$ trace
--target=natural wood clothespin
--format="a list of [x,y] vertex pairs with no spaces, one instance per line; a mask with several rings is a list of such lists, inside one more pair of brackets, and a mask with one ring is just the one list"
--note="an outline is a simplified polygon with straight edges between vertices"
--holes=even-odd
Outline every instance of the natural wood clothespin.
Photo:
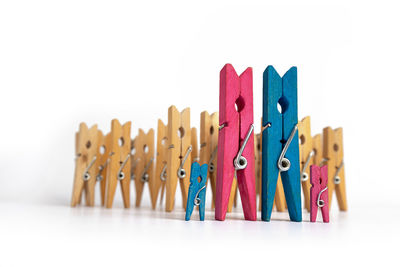
[[347,211],[347,203],[345,183],[344,163],[343,158],[343,132],[342,128],[338,128],[333,131],[331,127],[327,127],[323,129],[323,157],[327,160],[328,172],[328,180],[329,202],[330,206],[332,202],[333,191],[335,191],[338,202],[339,208],[342,211]]
[[191,140],[192,150],[191,155],[191,163],[195,162],[199,162],[200,158],[199,157],[198,145],[197,130],[195,127],[192,127],[191,130]]
[[157,146],[156,163],[156,167],[154,184],[153,188],[154,192],[152,200],[152,208],[155,209],[159,192],[161,187],[160,204],[161,204],[163,199],[165,188],[165,184],[167,177],[167,163],[168,143],[167,134],[168,130],[168,126],[166,125],[159,118],[158,122],[157,135]]
[[105,204],[106,182],[107,174],[107,167],[109,162],[110,154],[110,144],[111,136],[109,132],[105,137],[103,134],[99,129],[98,134],[98,147],[97,158],[98,162],[96,180],[100,182],[100,187],[101,205],[104,206]]
[[111,208],[113,203],[115,193],[118,181],[120,181],[121,189],[125,209],[130,207],[130,191],[131,169],[131,122],[126,122],[122,127],[117,119],[113,119],[111,125],[111,152],[110,159],[107,170],[107,181],[106,204],[106,208]]
[[154,175],[154,130],[150,129],[147,134],[141,129],[139,129],[139,132],[135,139],[134,143],[135,153],[134,159],[136,163],[135,170],[135,178],[136,200],[136,207],[139,207],[141,202],[144,186],[145,183],[148,182],[151,199],[153,199],[155,194],[154,187],[155,178]]
[[190,176],[191,157],[192,147],[191,143],[190,112],[189,108],[184,109],[180,114],[175,106],[171,106],[168,111],[168,146],[167,169],[166,192],[166,211],[171,212],[174,207],[175,196],[178,179],[180,184],[182,195],[182,206],[186,208]]
[[319,165],[323,164],[323,158],[322,139],[322,135],[320,134],[316,134],[313,138],[313,149],[314,153],[313,160],[313,164],[316,165],[321,166]]
[[301,179],[304,198],[304,205],[308,212],[310,211],[310,186],[311,188],[310,179],[310,166],[312,165],[313,161],[314,152],[313,147],[313,140],[311,136],[310,117],[308,116],[301,120],[298,124],[299,146],[300,163]]
[[218,138],[218,131],[219,123],[218,112],[213,113],[210,115],[207,111],[203,111],[200,115],[200,165],[208,164],[208,172],[207,176],[211,186],[212,196],[212,207],[216,206],[215,205],[215,200],[217,169],[217,160]]
[[97,140],[98,134],[97,125],[92,126],[89,130],[85,123],[81,123],[79,128],[79,132],[75,134],[76,142],[75,146],[76,152],[76,164],[74,182],[71,202],[71,206],[74,207],[81,202],[83,191],[85,191],[86,203],[87,206],[94,206],[94,191],[96,180],[97,169],[95,165],[97,161]]

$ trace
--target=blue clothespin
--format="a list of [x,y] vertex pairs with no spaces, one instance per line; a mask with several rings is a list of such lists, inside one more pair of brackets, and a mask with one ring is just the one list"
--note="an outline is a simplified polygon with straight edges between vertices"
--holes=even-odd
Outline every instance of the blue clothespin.
[[[297,125],[298,121],[297,98],[297,68],[293,67],[281,78],[280,76],[272,66],[268,66],[264,72],[263,77],[263,116],[262,141],[262,221],[270,221],[273,205],[277,182],[279,172],[280,172],[290,218],[293,221],[302,221],[301,192],[300,173],[298,136]],[[279,103],[281,110],[280,112],[277,107]]]
[[[208,168],[208,164],[204,164],[200,166],[198,162],[193,162],[191,166],[191,170],[190,183],[188,194],[186,209],[186,213],[185,220],[189,221],[192,213],[195,206],[199,206],[199,210],[200,220],[204,222],[205,207],[206,185]],[[198,179],[200,176],[200,182]]]

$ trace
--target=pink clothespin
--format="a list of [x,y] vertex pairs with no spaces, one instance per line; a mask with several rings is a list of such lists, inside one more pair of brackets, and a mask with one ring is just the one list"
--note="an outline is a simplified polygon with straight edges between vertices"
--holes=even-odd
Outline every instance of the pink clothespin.
[[233,180],[236,174],[244,215],[246,220],[256,220],[257,215],[256,202],[254,159],[254,136],[253,113],[253,92],[252,69],[248,67],[239,77],[231,64],[226,64],[220,73],[219,131],[218,144],[218,157],[216,189],[215,216],[215,220],[225,220]]
[[318,211],[318,208],[321,208],[323,220],[323,222],[328,223],[329,221],[329,201],[327,184],[328,180],[327,165],[320,167],[316,165],[310,165],[310,180],[311,184],[310,195],[310,221],[315,223]]

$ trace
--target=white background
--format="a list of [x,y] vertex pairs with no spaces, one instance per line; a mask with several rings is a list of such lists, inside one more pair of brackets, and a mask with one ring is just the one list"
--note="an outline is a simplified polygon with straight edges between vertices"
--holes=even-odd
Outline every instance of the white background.
[[[171,1],[0,1],[0,117],[0,266],[99,266],[115,264],[120,266],[175,265],[195,266],[231,264],[238,265],[326,265],[373,264],[394,265],[398,251],[400,208],[398,164],[399,132],[398,120],[400,43],[399,34],[399,8],[394,1],[334,1],[324,4],[320,1],[305,1],[302,5],[296,1],[202,1],[197,3]],[[343,127],[349,209],[348,214],[338,213],[336,202],[331,210],[331,224],[289,223],[286,214],[274,214],[272,223],[243,221],[240,208],[224,222],[214,222],[212,211],[207,211],[207,222],[184,222],[181,209],[172,214],[150,211],[147,188],[142,209],[123,210],[118,190],[115,206],[111,211],[100,208],[69,208],[74,168],[74,134],[81,121],[99,126],[105,132],[109,131],[111,119],[132,120],[134,134],[139,129],[156,128],[158,117],[167,122],[167,108],[173,104],[180,109],[190,106],[192,125],[199,127],[200,111],[218,111],[219,72],[225,63],[232,63],[239,74],[248,66],[254,67],[254,116],[258,121],[262,110],[262,73],[268,64],[274,65],[281,75],[293,65],[298,67],[299,119],[310,114],[313,134],[320,132],[324,126]]]

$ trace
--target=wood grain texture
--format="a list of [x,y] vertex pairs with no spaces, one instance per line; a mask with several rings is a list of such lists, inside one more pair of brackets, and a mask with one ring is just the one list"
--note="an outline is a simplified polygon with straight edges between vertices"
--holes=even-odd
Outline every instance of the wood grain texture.
[[[219,121],[220,125],[226,125],[219,131],[218,144],[218,162],[216,188],[215,217],[216,220],[225,220],[229,199],[231,195],[232,188],[235,172],[233,162],[245,137],[253,122],[252,68],[247,68],[239,77],[231,64],[226,64],[220,73],[220,104]],[[242,155],[246,158],[248,163],[245,169],[237,171],[237,180],[241,198],[245,220],[256,220],[256,199],[255,184],[254,161],[254,131],[251,135]],[[238,110],[234,109],[236,104]]]
[[311,185],[310,192],[310,221],[315,223],[319,207],[318,206],[318,197],[320,194],[320,198],[324,203],[323,207],[321,208],[323,220],[323,222],[328,223],[329,221],[329,200],[328,191],[322,191],[327,187],[328,179],[327,165],[320,167],[316,165],[311,165],[309,170],[310,174]]
[[[123,173],[124,177],[120,182],[124,207],[129,209],[130,205],[130,196],[131,160],[130,156],[131,150],[131,122],[126,122],[122,127],[118,120],[114,119],[111,123],[111,139],[110,143],[111,153],[110,159],[107,170],[106,187],[106,208],[112,208],[115,193],[118,182],[119,170],[123,166],[121,173]],[[126,162],[124,166],[123,165],[124,162]]]
[[[297,114],[297,69],[293,67],[281,78],[272,66],[268,66],[264,72],[263,83],[263,119],[262,152],[263,156],[262,161],[263,166],[262,171],[262,220],[266,221],[270,221],[278,181],[279,171],[277,164],[280,155],[285,144],[298,121]],[[293,221],[302,221],[302,215],[300,185],[300,170],[299,155],[298,132],[296,131],[293,139],[286,153],[285,157],[290,160],[291,166],[289,170],[281,173],[282,182],[283,186],[290,218]],[[282,113],[277,109],[278,102],[281,107]],[[265,127],[270,124],[270,127]]]
[[328,180],[329,200],[330,206],[332,201],[333,191],[335,191],[338,202],[339,208],[342,211],[347,211],[347,201],[345,183],[344,164],[337,176],[340,177],[340,183],[336,184],[334,182],[335,178],[335,174],[337,170],[343,161],[343,132],[342,128],[338,128],[333,131],[331,127],[327,127],[323,129],[323,157],[327,159],[328,173]]
[[199,156],[198,140],[197,135],[197,129],[194,127],[192,127],[191,130],[191,143],[192,147],[191,158],[192,158],[191,163],[195,162],[195,161],[199,162],[200,159]]
[[200,221],[204,221],[205,210],[206,194],[206,185],[207,181],[208,165],[206,164],[201,165],[197,162],[192,162],[191,168],[190,185],[188,191],[188,196],[186,205],[186,209],[185,220],[189,221],[195,206],[196,197],[200,202],[198,206],[199,208],[199,213]]
[[92,192],[87,185],[89,182],[92,183],[96,181],[96,169],[92,166],[88,169],[88,173],[90,177],[88,181],[84,181],[83,177],[87,168],[91,162],[95,159],[97,151],[97,140],[98,132],[97,125],[92,126],[89,130],[85,123],[81,123],[79,127],[79,133],[75,134],[76,142],[76,149],[77,155],[73,187],[71,201],[71,206],[74,207],[81,202],[82,195],[85,187],[86,195],[86,206],[94,206],[94,187]]
[[[111,150],[110,145],[111,147],[111,133],[108,133],[107,135],[102,138],[101,142],[99,142],[98,147],[99,147],[98,151],[99,159],[98,169],[98,173],[97,175],[101,177],[100,183],[100,187],[101,205],[104,206],[105,204],[106,183],[107,175],[107,170],[110,157]],[[103,148],[104,153],[102,155],[100,151],[102,146]]]
[[[305,174],[301,173],[301,180],[303,192],[304,200],[304,206],[310,213],[310,185],[311,187],[309,176],[310,178],[310,171],[309,166],[312,164],[313,158],[310,158],[309,165],[304,168],[308,158],[310,154],[313,150],[313,140],[311,134],[311,130],[310,119],[309,115],[301,120],[298,124],[299,144],[300,166],[301,171],[305,170],[304,173]],[[302,179],[303,175],[308,178],[306,179]]]
[[209,182],[211,187],[212,197],[212,202],[211,207],[214,208],[215,204],[217,164],[218,135],[219,119],[218,112],[215,112],[210,115],[207,111],[203,111],[200,115],[200,164],[208,164],[209,168],[207,178]]
[[[168,142],[167,132],[169,127],[166,125],[159,118],[158,122],[157,133],[157,145],[156,164],[155,177],[152,190],[153,191],[152,198],[152,208],[155,209],[157,204],[158,195],[160,194],[160,204],[162,201],[165,189],[165,182],[166,176],[162,177],[162,173],[167,164]],[[161,193],[159,192],[161,188]]]
[[[175,106],[171,106],[168,111],[168,146],[167,169],[166,192],[166,211],[171,212],[174,207],[175,196],[177,184],[179,180],[182,196],[182,204],[185,209],[186,205],[190,176],[191,152],[189,155],[182,168],[186,171],[186,177],[182,179],[178,178],[178,171],[183,158],[191,145],[190,111],[189,108],[184,109],[180,114]],[[180,135],[178,137],[178,130]]]
[[136,197],[135,206],[140,207],[142,197],[145,183],[149,185],[150,199],[154,198],[153,194],[155,193],[153,189],[155,180],[154,173],[154,130],[150,129],[147,134],[141,129],[139,129],[138,134],[135,139],[134,145],[135,151],[135,155],[134,160],[136,161],[135,174],[135,185]]
[[323,157],[322,140],[322,134],[316,134],[313,138],[313,146],[314,154],[313,161],[312,161],[314,165],[316,165],[320,166],[322,162]]

